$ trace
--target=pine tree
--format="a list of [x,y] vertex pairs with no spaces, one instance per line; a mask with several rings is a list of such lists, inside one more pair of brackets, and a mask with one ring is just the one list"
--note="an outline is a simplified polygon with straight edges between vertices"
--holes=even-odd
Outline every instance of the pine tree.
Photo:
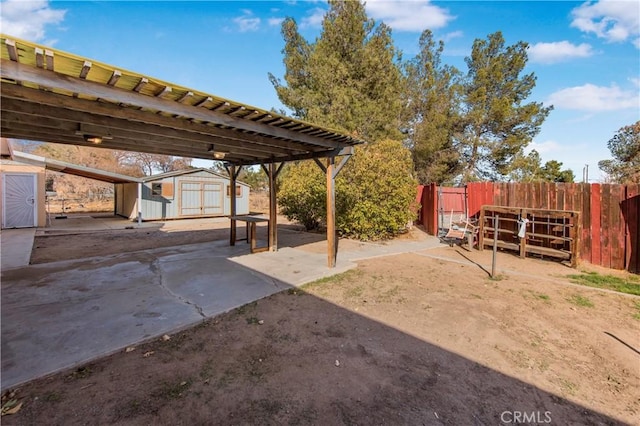
[[425,30],[420,37],[420,53],[406,64],[407,86],[407,98],[405,104],[407,105],[409,142],[418,179],[421,184],[427,184],[433,182],[440,184],[451,183],[461,170],[460,156],[453,142],[455,133],[460,122],[459,112],[460,73],[456,68],[442,64],[441,57],[445,44],[441,41],[436,45],[430,30]]
[[384,138],[400,139],[401,93],[404,81],[399,66],[399,56],[392,41],[390,28],[383,24],[377,25],[374,20],[367,18],[364,4],[359,1],[331,0],[329,4],[330,8],[324,19],[321,34],[313,44],[308,42],[299,34],[296,21],[289,17],[282,23],[282,34],[286,44],[283,51],[286,70],[283,83],[270,73],[269,77],[282,103],[293,111],[298,118],[348,133],[373,143]]
[[538,133],[542,124],[552,109],[535,102],[525,103],[535,85],[536,78],[533,73],[520,76],[526,64],[528,44],[522,41],[510,46],[505,46],[505,40],[499,31],[488,36],[487,40],[476,39],[473,45],[471,56],[465,59],[468,67],[463,96],[463,131],[457,138],[457,144],[460,150],[464,167],[462,178],[464,182],[480,179],[501,180],[509,173],[510,165],[523,148],[527,146]]
[[[338,226],[342,233],[364,239],[375,239],[391,236],[403,229],[416,213],[411,209],[415,199],[417,183],[412,175],[412,163],[408,152],[401,142],[402,136],[400,129],[404,80],[400,67],[400,58],[393,44],[389,27],[368,19],[362,1],[330,0],[328,12],[323,21],[321,35],[311,44],[299,34],[295,21],[288,17],[281,26],[285,45],[283,51],[285,68],[284,83],[271,74],[270,78],[282,103],[293,111],[298,118],[353,135],[370,143],[367,147],[358,147],[353,157],[341,172],[336,183],[336,205]],[[326,196],[325,181],[319,168],[309,161],[286,167],[279,193],[280,205],[285,215],[302,223],[308,228],[318,227],[325,220]]]
[[609,160],[603,160],[598,163],[600,169],[606,172],[614,182],[621,183],[640,183],[640,121],[631,125],[620,128],[616,133],[613,138],[608,141],[608,147],[614,158]]

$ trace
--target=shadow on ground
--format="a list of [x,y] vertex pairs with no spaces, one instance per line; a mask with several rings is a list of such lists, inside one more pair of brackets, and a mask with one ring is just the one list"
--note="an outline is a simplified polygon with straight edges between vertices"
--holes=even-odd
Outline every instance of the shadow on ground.
[[[164,230],[162,224],[149,224],[139,229],[126,220],[121,229],[83,230],[66,230],[62,229],[46,230],[35,236],[30,264],[39,264],[65,260],[71,260],[99,256],[105,256],[159,248],[165,248],[200,243],[229,241],[229,231],[227,222],[224,228],[213,229],[209,228],[182,230]],[[303,232],[303,228],[297,225],[283,224],[277,226],[279,232],[278,244],[279,248],[294,247],[326,240],[326,234]],[[258,246],[267,246],[267,225],[257,226]],[[244,226],[238,226],[238,239],[246,238],[246,231]],[[236,244],[241,247],[246,246],[248,253],[249,247],[245,241],[239,240]],[[130,227],[125,230],[125,225]]]
[[41,379],[21,387],[17,394],[25,404],[17,415],[2,417],[5,425],[38,424],[429,424],[489,425],[514,423],[514,416],[526,415],[529,423],[578,424],[617,424],[616,420],[453,353],[301,291],[290,289],[209,320],[188,330],[140,346],[130,353],[120,353],[46,379]]

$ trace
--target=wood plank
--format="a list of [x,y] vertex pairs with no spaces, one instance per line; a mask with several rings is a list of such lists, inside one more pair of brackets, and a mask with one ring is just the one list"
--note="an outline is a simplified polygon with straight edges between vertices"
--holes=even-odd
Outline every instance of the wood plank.
[[601,266],[608,268],[611,268],[611,237],[610,239],[611,229],[610,207],[611,199],[611,184],[602,184],[601,203]]
[[540,203],[540,208],[545,209],[549,209],[549,186],[552,184],[549,182],[542,182],[540,185],[541,196]]
[[556,207],[554,207],[558,210],[565,210],[566,205],[565,204],[565,188],[564,183],[557,183],[556,186]]
[[481,208],[479,220],[478,246],[478,251],[483,251],[484,245],[484,235],[486,227],[485,221],[486,219],[485,213],[485,209]]
[[[104,99],[119,103],[165,112],[169,114],[182,116],[226,126],[241,130],[260,133],[274,137],[288,139],[325,147],[339,148],[344,145],[321,138],[285,129],[235,117],[202,108],[196,108],[165,99],[143,95],[133,91],[107,86],[78,78],[45,71],[5,59],[0,59],[0,71],[3,78],[31,82],[48,88],[80,93],[85,96]],[[68,98],[73,101],[73,97]]]
[[571,183],[562,183],[565,187],[565,205],[564,210],[575,210],[574,207],[574,202],[575,184]]
[[555,209],[557,206],[557,185],[558,184],[554,183],[550,185],[549,190],[549,203],[548,208],[551,209]]
[[79,74],[78,78],[82,79],[86,79],[87,76],[92,66],[92,63],[89,61],[84,61],[82,68]]
[[[582,213],[582,196],[581,184],[577,183],[571,183],[572,191],[571,190],[572,202],[572,210]],[[576,241],[572,246],[572,253],[579,253],[580,251],[579,241],[581,236],[582,222],[582,214],[576,218],[575,228],[574,232]],[[579,260],[579,258],[574,260]]]
[[640,184],[629,184],[626,188],[626,197],[624,205],[625,222],[627,227],[626,244],[626,268],[629,272],[636,273],[640,273]]
[[[275,140],[264,136],[248,134],[229,129],[223,129],[211,125],[196,123],[173,117],[166,117],[137,110],[124,108],[109,104],[100,104],[78,98],[69,103],[70,97],[52,94],[43,97],[41,91],[3,84],[1,93],[3,117],[6,112],[38,117],[30,122],[36,125],[40,119],[52,119],[105,126],[105,127],[158,134],[166,136],[189,138],[196,134],[223,138],[233,141],[235,145],[245,148],[249,148],[255,144],[282,148],[290,150],[307,151],[314,148],[292,141]],[[35,98],[33,102],[14,99],[22,96]]]
[[581,230],[580,221],[580,213],[576,213],[577,216],[573,218],[573,226],[570,230],[570,235],[572,239],[570,243],[571,259],[571,265],[573,268],[577,268],[580,257],[580,234]]
[[488,187],[489,185],[493,188],[492,189],[494,204],[501,205],[505,205],[506,194],[502,191],[502,188],[501,183],[497,182],[494,183],[487,183]]
[[7,48],[10,60],[16,62],[18,61],[18,55],[16,47],[15,41],[11,39],[5,39],[5,44]]
[[611,225],[610,229],[611,259],[611,268],[622,270],[625,266],[625,252],[624,248],[625,240],[625,225],[624,218],[621,206],[625,198],[625,186],[617,184],[611,186],[611,201],[609,205]]
[[536,182],[532,183],[534,190],[533,204],[531,207],[538,209],[542,209],[543,207],[542,195],[543,193],[542,186],[542,182]]
[[114,125],[100,124],[96,125],[91,123],[92,119],[88,113],[82,121],[29,116],[12,112],[4,112],[1,118],[2,129],[8,133],[19,131],[24,135],[29,133],[51,135],[49,139],[62,138],[70,136],[77,136],[78,128],[78,121],[82,122],[82,132],[89,134],[108,136],[112,138],[111,145],[131,140],[141,145],[150,141],[155,145],[164,144],[174,147],[185,147],[195,150],[192,156],[199,155],[204,158],[211,159],[211,154],[208,150],[209,145],[214,141],[216,146],[226,152],[252,156],[268,154],[294,155],[302,152],[257,144],[248,149],[245,142],[222,138],[217,138],[197,133],[186,133],[175,130],[150,125],[113,120]]
[[47,67],[47,70],[51,71],[55,71],[54,68],[54,55],[53,51],[46,49],[45,50],[45,59]]
[[[539,254],[545,256],[557,258],[565,260],[571,260],[571,253],[566,251],[545,247],[526,245],[526,253],[532,253]],[[497,244],[500,248],[514,251],[518,252],[520,248],[518,244],[506,242],[498,239]],[[484,238],[484,246],[493,246],[493,238]]]
[[[424,222],[423,217],[424,211],[423,194],[425,185],[418,185],[416,197],[416,202],[419,206],[416,219],[415,221],[416,225],[422,225]],[[316,163],[323,169],[325,166],[316,159]],[[327,173],[324,169],[322,173]]]
[[597,265],[603,265],[602,256],[602,207],[601,203],[602,193],[602,187],[600,183],[591,184],[590,193],[590,205],[591,219],[589,233],[589,237],[591,241],[591,263]]
[[466,186],[469,199],[469,214],[475,217],[479,217],[480,213],[481,203],[480,198],[478,192],[478,186],[473,183],[467,183]]
[[514,183],[514,197],[509,199],[509,203],[508,206],[515,206],[526,207],[526,197],[523,192],[523,183]]
[[582,224],[580,246],[580,258],[585,261],[592,263],[592,244],[591,225],[592,221],[591,212],[591,185],[588,183],[581,184],[582,198],[582,209],[581,220]]
[[469,187],[467,183],[465,186],[465,190],[467,199],[467,213],[469,217],[474,217],[475,215],[475,206],[474,195],[472,191]]

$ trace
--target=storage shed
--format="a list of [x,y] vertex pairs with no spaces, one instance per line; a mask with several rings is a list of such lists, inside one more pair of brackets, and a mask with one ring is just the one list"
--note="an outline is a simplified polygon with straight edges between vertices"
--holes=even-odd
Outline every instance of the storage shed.
[[[229,178],[204,168],[199,168],[165,173],[142,178],[140,184],[130,183],[115,184],[115,210],[116,214],[136,220],[138,214],[137,203],[140,194],[142,220],[156,220],[224,216],[230,215],[230,194],[231,188]],[[249,214],[249,185],[236,180],[236,208],[237,214]],[[141,193],[137,193],[140,185]]]

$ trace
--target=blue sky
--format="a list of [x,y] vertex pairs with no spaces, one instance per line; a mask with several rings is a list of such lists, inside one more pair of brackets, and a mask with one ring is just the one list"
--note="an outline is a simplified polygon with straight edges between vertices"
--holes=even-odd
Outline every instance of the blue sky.
[[[619,128],[640,120],[640,0],[574,2],[568,1],[497,2],[479,1],[369,1],[366,6],[369,16],[390,26],[397,46],[408,59],[416,54],[419,34],[427,28],[445,42],[444,62],[466,71],[464,59],[470,52],[473,41],[496,31],[502,31],[508,45],[523,40],[530,44],[527,72],[535,72],[538,83],[530,100],[554,105],[554,109],[530,147],[539,151],[544,161],[557,160],[573,170],[578,181],[582,179],[584,166],[588,163],[590,181],[601,181],[604,177],[597,167],[597,161],[611,157],[606,143]],[[328,7],[325,1],[203,1],[189,2],[167,1],[43,1],[3,0],[0,4],[0,29],[3,33],[39,43],[174,83],[266,109],[282,107],[268,78],[268,72],[283,77],[281,23],[287,15],[295,18],[303,35],[312,42],[319,34],[322,18]]]

